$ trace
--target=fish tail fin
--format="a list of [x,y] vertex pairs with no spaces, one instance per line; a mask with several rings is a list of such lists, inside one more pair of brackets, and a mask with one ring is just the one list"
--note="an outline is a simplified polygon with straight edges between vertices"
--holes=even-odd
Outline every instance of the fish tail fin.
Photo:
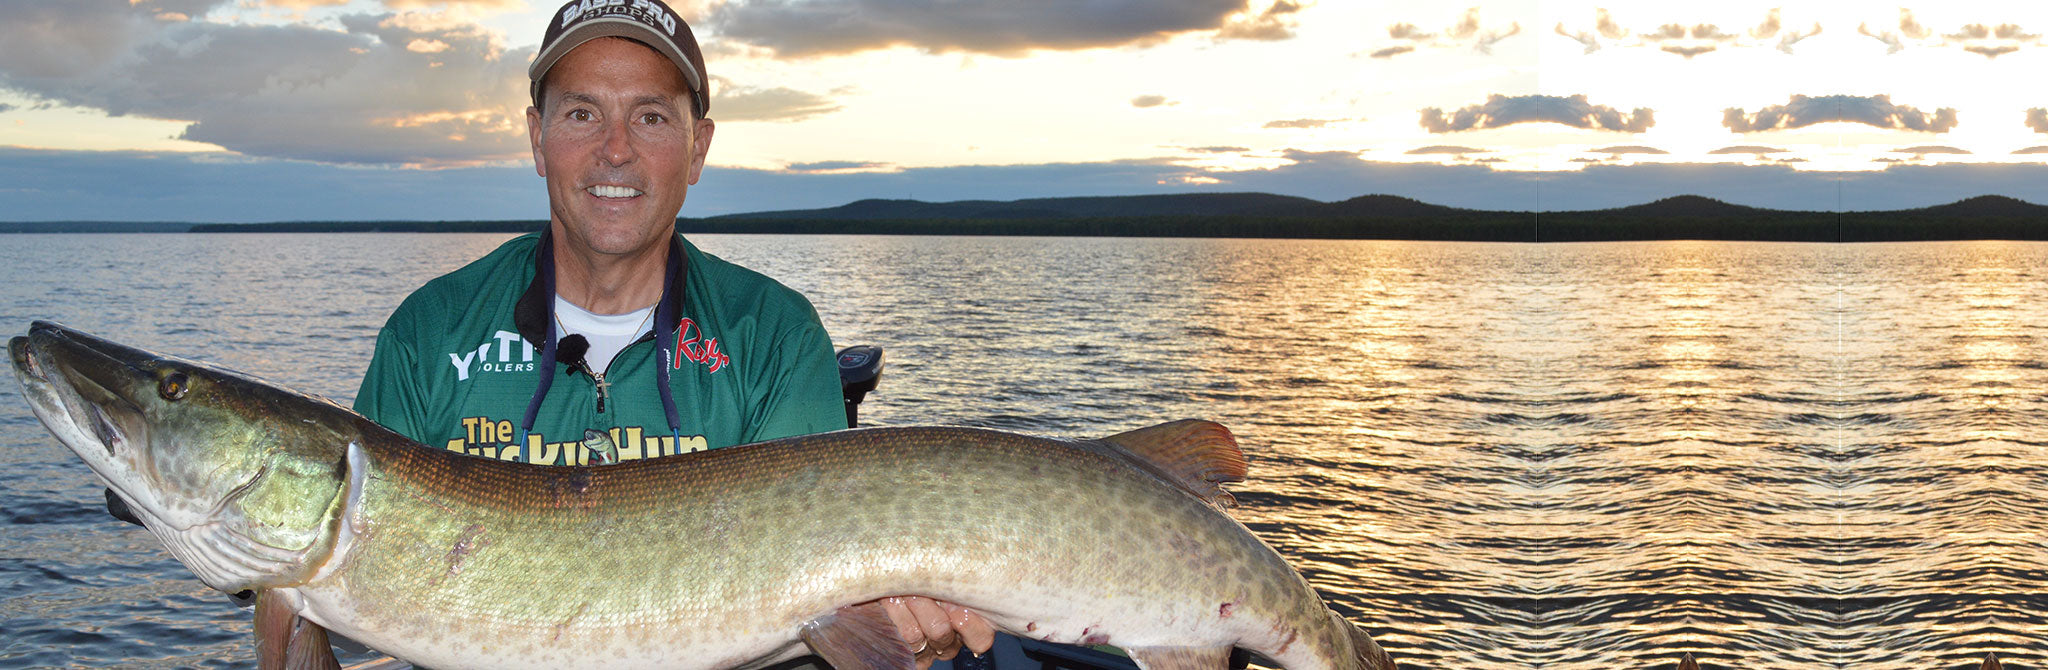
[[1395,670],[1397,666],[1394,661],[1370,636],[1363,628],[1349,622],[1335,612],[1329,613],[1337,625],[1348,631],[1353,646],[1357,661],[1356,667],[1365,670]]

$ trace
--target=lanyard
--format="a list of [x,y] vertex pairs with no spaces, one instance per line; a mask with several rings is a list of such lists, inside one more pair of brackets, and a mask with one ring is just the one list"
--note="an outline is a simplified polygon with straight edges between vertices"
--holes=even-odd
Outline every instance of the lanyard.
[[[539,409],[552,384],[557,362],[558,342],[554,327],[555,267],[553,260],[551,233],[545,231],[538,242],[536,270],[544,292],[544,337],[538,382],[519,426],[514,461],[525,462],[532,455],[525,453],[529,434],[536,420]],[[666,418],[678,449],[681,445],[679,413],[670,383],[670,370],[674,365],[675,332],[662,326],[668,323],[680,323],[680,295],[671,301],[669,291],[675,287],[679,269],[681,252],[672,238],[669,260],[666,265],[662,297],[658,302],[653,315],[657,365],[656,382]]]

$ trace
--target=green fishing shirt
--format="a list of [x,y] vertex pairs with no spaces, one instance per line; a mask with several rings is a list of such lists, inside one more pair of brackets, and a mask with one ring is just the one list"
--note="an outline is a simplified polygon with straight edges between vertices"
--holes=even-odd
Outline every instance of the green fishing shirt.
[[[559,362],[533,426],[521,442],[519,425],[540,382],[539,370],[553,296],[536,280],[540,232],[514,238],[483,258],[428,283],[405,300],[380,331],[374,354],[355,402],[357,412],[426,445],[482,456],[564,466],[595,462],[583,442],[586,428],[608,432],[624,461],[846,428],[843,399],[831,344],[812,305],[798,293],[762,275],[703,252],[678,235],[669,262],[685,261],[662,299],[680,319],[654,327],[673,329],[674,350],[660,353],[652,332],[621,351],[603,374],[608,388],[601,410],[596,380]],[[671,360],[670,385],[680,418],[680,439],[670,425],[658,392],[656,366]]]

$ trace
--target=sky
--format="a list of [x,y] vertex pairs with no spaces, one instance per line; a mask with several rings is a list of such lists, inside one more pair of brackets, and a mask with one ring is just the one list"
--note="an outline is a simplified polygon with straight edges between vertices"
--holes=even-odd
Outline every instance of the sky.
[[[1455,4],[1342,0],[675,0],[705,49],[717,130],[703,183],[692,189],[683,216],[834,206],[863,198],[955,200],[1258,190],[1330,201],[1388,193],[1451,206],[1509,210],[1600,209],[1692,193],[1752,206],[1828,211],[1917,208],[1989,193],[2048,203],[2048,3],[1957,0],[1909,5],[1848,1],[1686,3],[1532,0]],[[525,134],[526,68],[558,3],[493,0],[0,0],[0,220],[222,221],[539,219],[548,211]]]

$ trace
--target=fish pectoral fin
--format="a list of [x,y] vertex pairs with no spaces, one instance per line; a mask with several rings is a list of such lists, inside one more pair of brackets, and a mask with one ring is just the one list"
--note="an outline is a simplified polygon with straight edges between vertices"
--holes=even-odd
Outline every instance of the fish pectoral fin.
[[1180,420],[1110,436],[1100,441],[1116,447],[1201,499],[1222,507],[1235,507],[1235,499],[1222,488],[1222,484],[1243,481],[1247,475],[1247,465],[1235,438],[1227,428],[1214,422],[1197,420]]
[[339,664],[334,655],[325,629],[302,618],[283,600],[283,596],[272,590],[266,589],[259,592],[255,607],[255,629],[257,637],[258,667],[262,670],[339,670]]
[[1224,646],[1215,648],[1171,647],[1129,648],[1124,649],[1142,670],[1225,670],[1228,666],[1232,647]]
[[872,602],[842,608],[803,625],[799,636],[813,652],[822,657],[837,670],[912,670],[915,666],[915,654],[879,602]]

